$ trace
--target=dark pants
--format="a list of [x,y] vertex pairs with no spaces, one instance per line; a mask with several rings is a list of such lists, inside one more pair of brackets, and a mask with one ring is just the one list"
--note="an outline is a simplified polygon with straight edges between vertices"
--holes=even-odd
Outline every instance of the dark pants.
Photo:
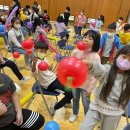
[[101,57],[101,64],[107,64],[109,61],[109,57]]
[[74,27],[75,31],[75,35],[76,34],[81,36],[82,27],[78,26],[76,26]]
[[58,89],[63,91],[65,96],[55,105],[54,109],[57,110],[62,107],[67,103],[71,103],[71,99],[73,98],[72,92],[69,92],[65,91],[65,87],[64,86],[60,84],[60,83],[57,79],[51,83],[52,84],[48,86],[48,90],[50,91],[54,91],[54,90]]
[[17,77],[20,81],[23,77],[23,76],[20,72],[16,64],[12,61],[5,58],[3,59],[6,61],[5,64],[2,64],[0,61],[0,68],[7,67],[9,67]]
[[69,20],[64,20],[64,21],[65,26],[69,26],[68,25]]
[[0,130],[20,130],[18,129],[27,130],[38,130],[43,126],[45,121],[43,116],[36,112],[32,112],[31,110],[23,109],[22,108],[23,120],[23,124],[21,126],[17,126],[13,124],[15,123],[12,123],[16,121],[16,119],[10,124],[4,127],[0,128]]

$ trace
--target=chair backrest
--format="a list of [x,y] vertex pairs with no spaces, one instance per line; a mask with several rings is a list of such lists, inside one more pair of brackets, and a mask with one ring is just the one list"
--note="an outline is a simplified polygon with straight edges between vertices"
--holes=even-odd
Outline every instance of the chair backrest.
[[62,40],[58,41],[58,44],[59,48],[62,48],[66,46],[66,42],[63,38]]
[[130,130],[130,125],[129,123],[126,127],[125,125],[125,128],[122,130]]

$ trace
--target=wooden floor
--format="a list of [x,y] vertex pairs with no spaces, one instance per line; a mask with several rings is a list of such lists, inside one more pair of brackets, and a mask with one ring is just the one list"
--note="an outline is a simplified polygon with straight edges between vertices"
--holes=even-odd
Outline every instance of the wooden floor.
[[[75,130],[79,130],[79,126],[82,121],[84,117],[83,107],[81,101],[80,102],[80,109],[78,117],[75,123],[69,123],[69,117],[72,113],[72,109],[70,108],[64,108],[64,107],[59,110],[56,111],[55,115],[52,119],[50,118],[44,103],[41,97],[41,95],[36,95],[36,96],[33,102],[29,108],[30,109],[38,112],[42,114],[45,118],[46,122],[52,120],[54,120],[58,122],[60,126],[61,130],[71,130],[71,129]],[[35,80],[34,78],[30,76],[30,71],[29,71],[22,69],[21,72],[24,76],[29,76],[31,77],[30,80],[21,85],[20,85],[22,89],[20,93],[19,92],[19,97],[20,99],[24,97],[29,93],[30,93],[33,83],[34,85]],[[14,81],[14,82],[18,83],[19,82],[17,78],[12,72],[9,68],[4,68],[5,71],[7,75],[9,75]],[[119,127],[118,126],[117,130],[123,130],[124,126],[126,125],[126,121],[125,118],[122,117],[121,122],[120,120]],[[55,97],[45,96],[49,106],[50,106],[50,104],[55,102]],[[23,67],[24,65],[24,63],[23,56],[20,56],[20,57],[17,61],[19,67]],[[53,59],[55,54],[52,52],[50,50],[47,56],[50,62],[53,62]],[[4,45],[2,39],[0,39],[0,47],[4,47]],[[5,55],[5,50],[6,49],[2,50],[3,55]],[[9,53],[8,58],[12,57],[11,53],[10,55]],[[61,96],[63,95],[59,96],[59,99],[63,97]],[[44,128],[40,129],[43,130],[43,129]]]

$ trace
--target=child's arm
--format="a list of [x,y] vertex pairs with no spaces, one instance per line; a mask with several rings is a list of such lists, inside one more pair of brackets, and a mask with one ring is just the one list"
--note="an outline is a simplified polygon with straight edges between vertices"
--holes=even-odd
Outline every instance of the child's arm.
[[98,80],[102,80],[102,79],[105,75],[108,70],[109,70],[110,66],[111,65],[106,64],[106,65],[99,64],[101,63],[92,62],[84,60],[83,60],[86,64],[88,68],[90,74],[96,78]]
[[105,36],[104,33],[100,41],[100,48],[102,48],[102,47],[105,42]]
[[13,101],[16,113],[16,122],[13,122],[18,126],[22,125],[23,121],[22,111],[21,107],[18,97],[19,96],[15,93],[13,93],[12,97],[12,101]]
[[4,115],[7,111],[7,106],[6,108],[5,104],[3,104],[0,100],[0,116]]
[[121,49],[123,46],[120,41],[118,37],[116,37],[117,39],[116,43],[117,49]]
[[36,70],[36,64],[38,60],[37,57],[34,57],[33,59],[32,72],[35,72]]

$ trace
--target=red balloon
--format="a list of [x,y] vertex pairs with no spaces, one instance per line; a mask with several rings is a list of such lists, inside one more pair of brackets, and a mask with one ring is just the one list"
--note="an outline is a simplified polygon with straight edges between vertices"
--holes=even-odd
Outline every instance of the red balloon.
[[77,47],[79,50],[83,50],[82,51],[87,49],[88,48],[86,44],[85,45],[83,41],[79,41],[77,45]]
[[83,84],[87,77],[88,71],[86,64],[79,59],[74,57],[68,57],[70,58],[66,58],[61,61],[58,66],[57,71],[58,78],[61,83],[65,86],[67,85],[68,79],[70,79],[71,77],[72,81],[72,86],[68,86],[70,87],[77,88],[81,85]]
[[29,50],[33,48],[34,44],[33,40],[31,39],[27,39],[22,42],[22,46],[25,50]]
[[30,55],[32,54],[32,49],[30,50],[26,50],[29,56]]
[[14,52],[13,55],[14,58],[16,59],[20,57],[20,56],[19,52]]
[[38,65],[38,69],[41,71],[46,71],[48,68],[48,64],[44,61],[40,62]]

